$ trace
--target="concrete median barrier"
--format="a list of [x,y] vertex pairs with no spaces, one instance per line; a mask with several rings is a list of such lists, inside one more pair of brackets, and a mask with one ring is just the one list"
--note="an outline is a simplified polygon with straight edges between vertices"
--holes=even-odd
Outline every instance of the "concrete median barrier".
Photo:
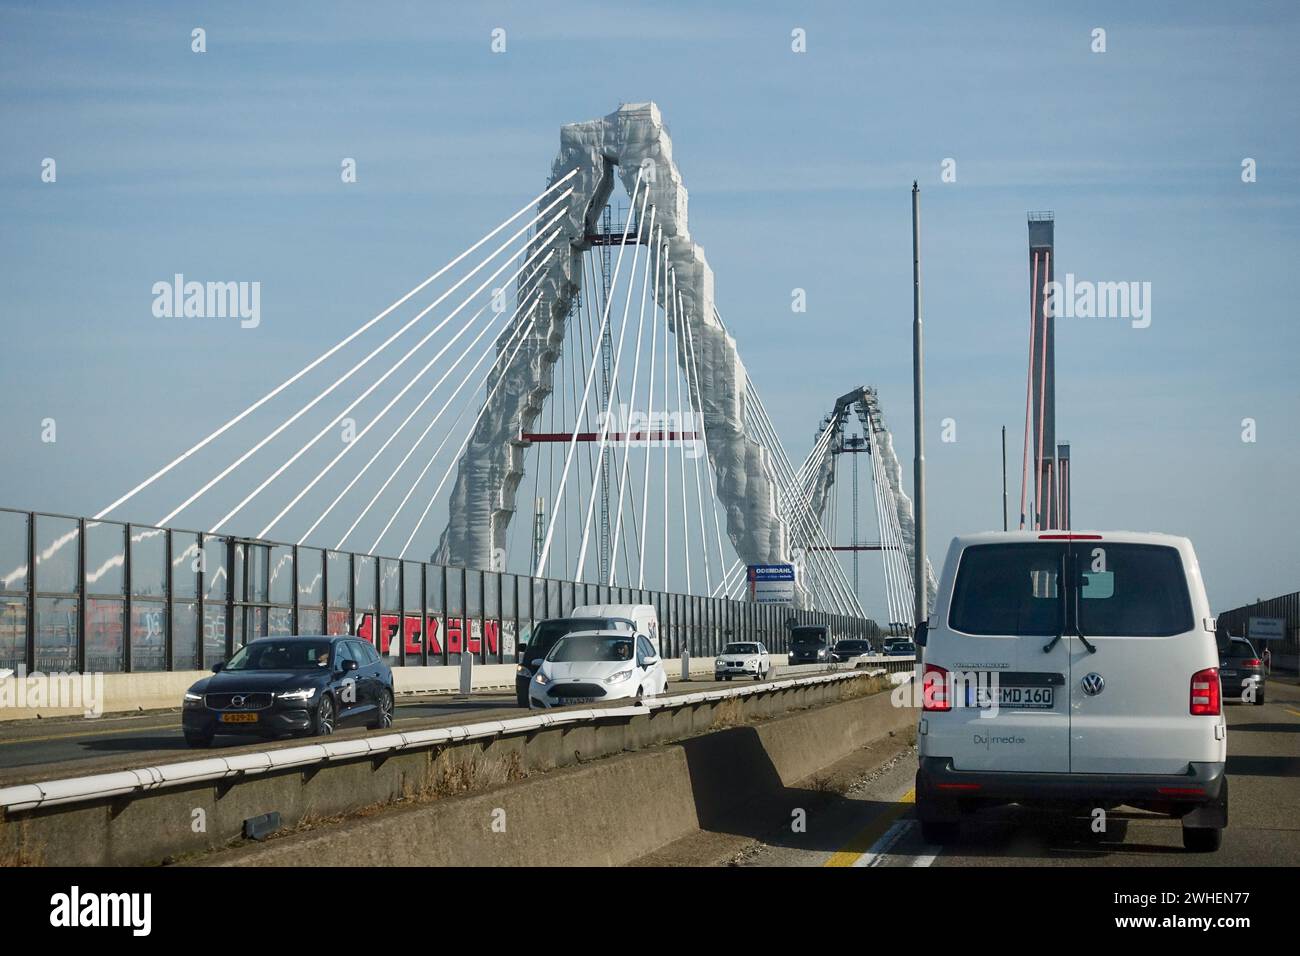
[[861,747],[890,734],[904,732],[915,723],[915,711],[892,707],[888,692],[833,701],[760,721],[720,727],[679,741],[518,780],[493,782],[479,792],[347,818],[260,844],[220,852],[200,862],[209,865],[303,866],[346,857],[349,865],[466,866],[604,866],[626,864],[701,829],[725,829],[729,814],[748,801],[771,797]]

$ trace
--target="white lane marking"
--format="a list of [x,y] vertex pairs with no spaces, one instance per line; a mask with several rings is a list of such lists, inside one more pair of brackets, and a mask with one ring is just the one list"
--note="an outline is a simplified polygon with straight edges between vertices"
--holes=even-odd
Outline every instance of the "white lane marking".
[[[904,819],[896,822],[886,830],[870,849],[853,862],[852,867],[877,867],[883,862],[893,848],[914,830],[916,820]],[[911,861],[908,865],[912,867],[929,867],[934,863],[940,851],[938,847],[923,846],[920,853],[912,857]]]
[[853,864],[854,867],[872,867],[877,866],[890,849],[899,841],[915,821],[907,820],[899,820],[890,826],[872,846],[867,852],[862,854]]

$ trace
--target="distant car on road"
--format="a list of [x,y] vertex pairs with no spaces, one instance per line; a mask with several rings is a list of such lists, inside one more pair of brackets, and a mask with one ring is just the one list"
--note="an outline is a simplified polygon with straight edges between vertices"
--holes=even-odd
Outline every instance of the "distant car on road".
[[831,658],[836,662],[846,662],[853,657],[872,654],[870,641],[862,639],[847,639],[837,642],[831,649]]
[[831,655],[827,628],[823,626],[805,625],[794,627],[791,631],[788,660],[790,664],[826,663],[830,661]]
[[515,684],[517,704],[521,707],[529,707],[529,687],[533,678],[546,656],[557,641],[568,634],[583,631],[621,630],[634,634],[634,624],[630,619],[600,616],[575,616],[540,621],[534,627],[522,651],[522,658],[516,669]]
[[750,677],[759,680],[767,676],[770,670],[770,655],[763,644],[755,642],[734,642],[726,645],[715,661],[715,680],[730,680],[733,676]]
[[645,696],[657,696],[665,692],[668,678],[660,659],[646,636],[621,630],[608,630],[597,632],[578,632],[567,635],[554,644],[531,681],[529,689],[529,707],[546,708],[628,699],[639,701]]
[[248,643],[227,662],[214,665],[214,674],[195,683],[184,695],[181,724],[186,742],[193,747],[209,747],[217,734],[248,735],[267,737],[287,735],[328,735],[345,726],[363,725],[377,730],[392,725],[395,689],[391,670],[371,644],[353,636],[294,636],[261,638]]
[[1265,678],[1263,662],[1247,638],[1231,637],[1227,645],[1220,645],[1220,667],[1219,674],[1225,700],[1234,699],[1259,705],[1264,704],[1265,690]]
[[889,643],[884,652],[886,656],[892,656],[907,657],[916,655],[916,646],[914,642],[909,640],[897,640]]

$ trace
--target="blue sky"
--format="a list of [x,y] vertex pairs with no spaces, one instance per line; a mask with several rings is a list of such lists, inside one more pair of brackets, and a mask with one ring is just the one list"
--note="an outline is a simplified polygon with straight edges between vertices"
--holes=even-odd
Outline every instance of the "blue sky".
[[[6,436],[0,505],[82,514],[95,512],[456,254],[542,188],[562,124],[601,116],[623,102],[656,101],[664,113],[690,196],[691,228],[715,269],[717,302],[793,458],[802,459],[832,399],[857,384],[877,385],[910,481],[910,181],[922,184],[932,559],[940,560],[951,535],[1000,525],[999,427],[1007,425],[1011,476],[1019,469],[1027,343],[1026,210],[1055,210],[1058,271],[1097,281],[1151,281],[1152,326],[1138,330],[1117,319],[1062,319],[1057,328],[1058,436],[1073,443],[1075,526],[1164,530],[1192,537],[1216,608],[1300,587],[1296,357],[1300,340],[1289,282],[1299,251],[1297,7],[1283,3],[927,4],[923,11],[887,4],[501,3],[497,4],[0,3],[0,195],[6,227],[0,232],[0,420]],[[154,318],[150,286],[175,274],[262,282],[261,326]],[[182,489],[178,484],[136,500],[120,516],[153,522]],[[340,184],[340,158],[357,158],[359,182]],[[190,30],[206,28],[208,53],[191,53]],[[58,183],[40,182],[42,158],[57,159]],[[807,290],[808,313],[791,314],[792,289]],[[489,52],[493,28],[506,29],[507,53]],[[807,30],[807,53],[790,51],[793,28]],[[1240,181],[1244,157],[1257,160],[1258,182]],[[956,159],[957,182],[940,182],[940,162]],[[1106,29],[1107,52],[1090,52],[1093,28]],[[955,420],[957,442],[938,441],[942,419]],[[39,440],[46,417],[57,420],[58,442]],[[1257,421],[1257,442],[1241,441],[1243,418]]]

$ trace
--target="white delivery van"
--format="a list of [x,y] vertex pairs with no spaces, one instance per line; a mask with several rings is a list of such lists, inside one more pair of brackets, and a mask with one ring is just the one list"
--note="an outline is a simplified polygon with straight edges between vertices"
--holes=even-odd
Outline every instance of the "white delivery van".
[[1126,805],[1181,818],[1185,848],[1202,852],[1217,849],[1227,822],[1226,737],[1213,621],[1194,550],[1186,538],[1135,532],[1000,532],[957,537],[949,548],[932,617],[917,633],[923,656],[922,711],[918,729],[917,815],[928,843],[953,839],[961,815],[983,807],[1009,803],[1054,806],[1086,813]]
[[568,616],[572,618],[623,618],[633,622],[635,633],[645,636],[650,642],[657,656],[662,657],[660,645],[660,628],[656,608],[648,604],[600,604],[575,607]]

